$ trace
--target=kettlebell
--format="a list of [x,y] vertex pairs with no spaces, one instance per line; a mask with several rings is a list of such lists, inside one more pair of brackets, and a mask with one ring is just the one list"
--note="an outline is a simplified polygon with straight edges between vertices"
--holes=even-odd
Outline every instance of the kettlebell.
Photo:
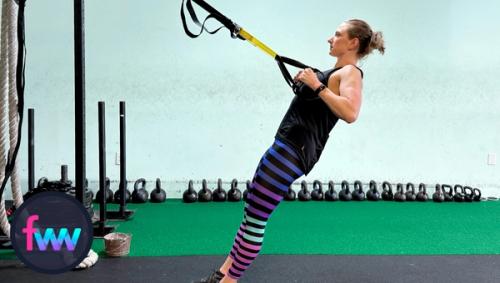
[[[454,186],[454,193],[453,200],[456,202],[462,202],[464,201],[463,188],[462,186],[457,184],[457,185]],[[457,191],[460,190],[460,192]]]
[[385,201],[391,201],[394,199],[394,195],[392,190],[392,186],[389,182],[385,181],[384,181],[382,185],[382,191],[383,189],[382,195],[382,199]]
[[150,196],[150,202],[155,203],[160,203],[165,202],[167,196],[165,190],[163,190],[161,186],[161,182],[160,178],[157,178],[156,180],[155,189],[151,191]]
[[285,201],[295,201],[296,199],[296,194],[294,190],[292,189],[292,185],[290,185],[286,194],[285,195]]
[[183,202],[188,203],[192,203],[197,201],[198,197],[198,195],[196,191],[194,190],[193,185],[193,181],[191,180],[189,180],[188,184],[188,188],[187,190],[183,192]]
[[128,189],[128,182],[129,181],[125,180],[125,184],[124,186],[121,182],[119,185],[119,189],[115,191],[114,196],[114,202],[118,204],[121,203],[122,191],[124,188],[125,190],[125,202],[130,202],[131,198],[131,193]]
[[299,201],[310,201],[311,199],[311,195],[307,188],[307,183],[304,179],[301,183],[301,189],[298,194],[298,197]]
[[322,184],[319,180],[315,180],[313,183],[313,191],[311,192],[311,196],[312,200],[318,201],[322,201],[324,198],[324,194],[322,188]]
[[329,181],[328,185],[329,189],[328,190],[325,194],[325,200],[330,201],[337,201],[338,199],[338,195],[336,191],[335,192],[334,183],[333,181]]
[[[113,192],[110,188],[110,180],[107,176],[105,179],[105,187],[104,192],[105,190],[106,203],[110,203],[113,202]],[[98,202],[100,202],[100,200],[103,194],[102,190],[99,189],[97,193],[96,192],[96,196],[95,200]]]
[[352,200],[357,201],[364,201],[365,199],[365,194],[363,190],[363,186],[361,181],[357,180],[354,183],[354,189],[352,193]]
[[213,192],[213,201],[216,202],[224,202],[227,200],[227,196],[226,192],[222,187],[222,180],[219,178],[217,182],[217,187]]
[[380,197],[380,195],[378,191],[377,190],[377,183],[373,180],[372,179],[368,185],[369,188],[367,192],[366,193],[366,199],[367,199],[371,201],[378,201]]
[[407,183],[405,197],[406,195],[406,201],[414,201],[416,200],[415,187],[413,183]]
[[237,179],[233,179],[231,183],[231,187],[229,191],[228,192],[228,201],[232,202],[236,202],[240,201],[242,197],[242,193],[241,192],[237,187],[238,183]]
[[403,190],[404,190],[403,184],[402,183],[398,183],[396,186],[396,192],[394,196],[394,200],[398,202],[405,202],[406,200],[406,196]]
[[441,186],[438,184],[436,184],[435,189],[435,191],[432,197],[434,202],[443,202],[444,200],[444,195],[442,191],[441,190]]
[[473,201],[481,201],[481,192],[478,188],[474,188],[473,191],[474,192]]
[[248,180],[246,182],[246,188],[243,193],[243,200],[246,201],[247,201],[248,195],[249,191],[250,193],[251,187],[251,182],[252,181]]
[[147,202],[148,198],[148,193],[145,188],[146,186],[146,180],[143,178],[139,178],[134,184],[134,189],[132,193],[132,202],[135,203],[143,203]]
[[[474,197],[474,193],[473,189],[469,186],[464,186],[463,190],[464,194],[464,202],[472,202]],[[469,191],[469,193],[466,192]]]
[[[452,197],[453,192],[453,188],[450,185],[444,184],[440,186],[443,192],[444,200],[445,202],[449,202],[453,201],[453,195]],[[449,188],[449,191],[446,191],[446,188]]]
[[212,191],[207,187],[207,182],[204,178],[202,181],[202,188],[198,193],[198,198],[199,202],[208,202],[212,201],[213,197]]
[[424,202],[426,202],[428,199],[428,195],[426,191],[426,187],[425,184],[421,183],[419,185],[419,190],[416,197],[417,199],[417,201]]
[[339,193],[339,199],[342,201],[350,201],[352,198],[351,192],[350,191],[349,184],[345,179],[341,184],[341,190]]

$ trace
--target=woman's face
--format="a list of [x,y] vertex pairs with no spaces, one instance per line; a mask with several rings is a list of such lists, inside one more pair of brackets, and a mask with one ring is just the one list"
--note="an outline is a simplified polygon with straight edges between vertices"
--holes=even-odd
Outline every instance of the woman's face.
[[348,26],[345,22],[337,28],[334,35],[327,41],[330,45],[330,49],[329,53],[331,56],[338,57],[353,49],[355,46],[355,39],[350,39],[347,32]]

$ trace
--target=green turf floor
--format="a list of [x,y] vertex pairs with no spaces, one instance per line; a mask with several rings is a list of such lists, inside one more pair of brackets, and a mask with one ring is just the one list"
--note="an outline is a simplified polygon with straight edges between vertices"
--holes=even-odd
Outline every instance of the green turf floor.
[[[343,255],[397,255],[500,254],[500,201],[493,201],[474,203],[436,203],[354,202],[282,202],[269,220],[261,254],[320,254]],[[186,204],[179,200],[169,200],[162,204],[130,204],[128,208],[136,210],[134,218],[125,222],[111,222],[119,225],[118,231],[133,234],[130,256],[224,255],[229,252],[235,235],[243,216],[244,203],[202,203]],[[101,254],[104,248],[103,240],[95,239],[92,248]],[[14,253],[10,251],[0,251],[0,258],[11,258]],[[116,209],[116,205],[110,205],[110,209]]]

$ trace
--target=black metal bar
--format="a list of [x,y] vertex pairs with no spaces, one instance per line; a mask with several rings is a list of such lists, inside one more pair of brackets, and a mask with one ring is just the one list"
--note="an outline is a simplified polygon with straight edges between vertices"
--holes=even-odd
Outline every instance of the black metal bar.
[[84,0],[74,0],[74,33],[75,77],[75,176],[76,198],[83,203],[84,195],[84,189],[86,177],[86,165],[85,114],[85,70],[84,25]]
[[106,196],[107,198],[106,189],[106,150],[105,127],[105,104],[102,100],[98,104],[98,120],[99,142],[99,190],[102,192],[100,201],[100,217],[99,226],[104,225],[106,218]]
[[29,191],[32,191],[34,188],[35,179],[34,170],[35,163],[34,156],[35,145],[34,140],[34,109],[29,107],[28,112],[28,181]]
[[126,192],[127,187],[126,170],[126,132],[125,105],[125,101],[120,101],[120,185],[121,193],[120,212],[123,217],[126,209]]

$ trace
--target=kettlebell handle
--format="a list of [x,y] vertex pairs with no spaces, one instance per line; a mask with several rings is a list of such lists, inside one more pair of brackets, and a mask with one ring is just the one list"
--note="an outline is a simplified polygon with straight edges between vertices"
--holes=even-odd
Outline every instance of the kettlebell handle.
[[139,190],[139,186],[140,185],[141,187],[140,188],[143,189],[144,189],[146,184],[146,180],[143,178],[139,178],[134,184],[134,190]]

